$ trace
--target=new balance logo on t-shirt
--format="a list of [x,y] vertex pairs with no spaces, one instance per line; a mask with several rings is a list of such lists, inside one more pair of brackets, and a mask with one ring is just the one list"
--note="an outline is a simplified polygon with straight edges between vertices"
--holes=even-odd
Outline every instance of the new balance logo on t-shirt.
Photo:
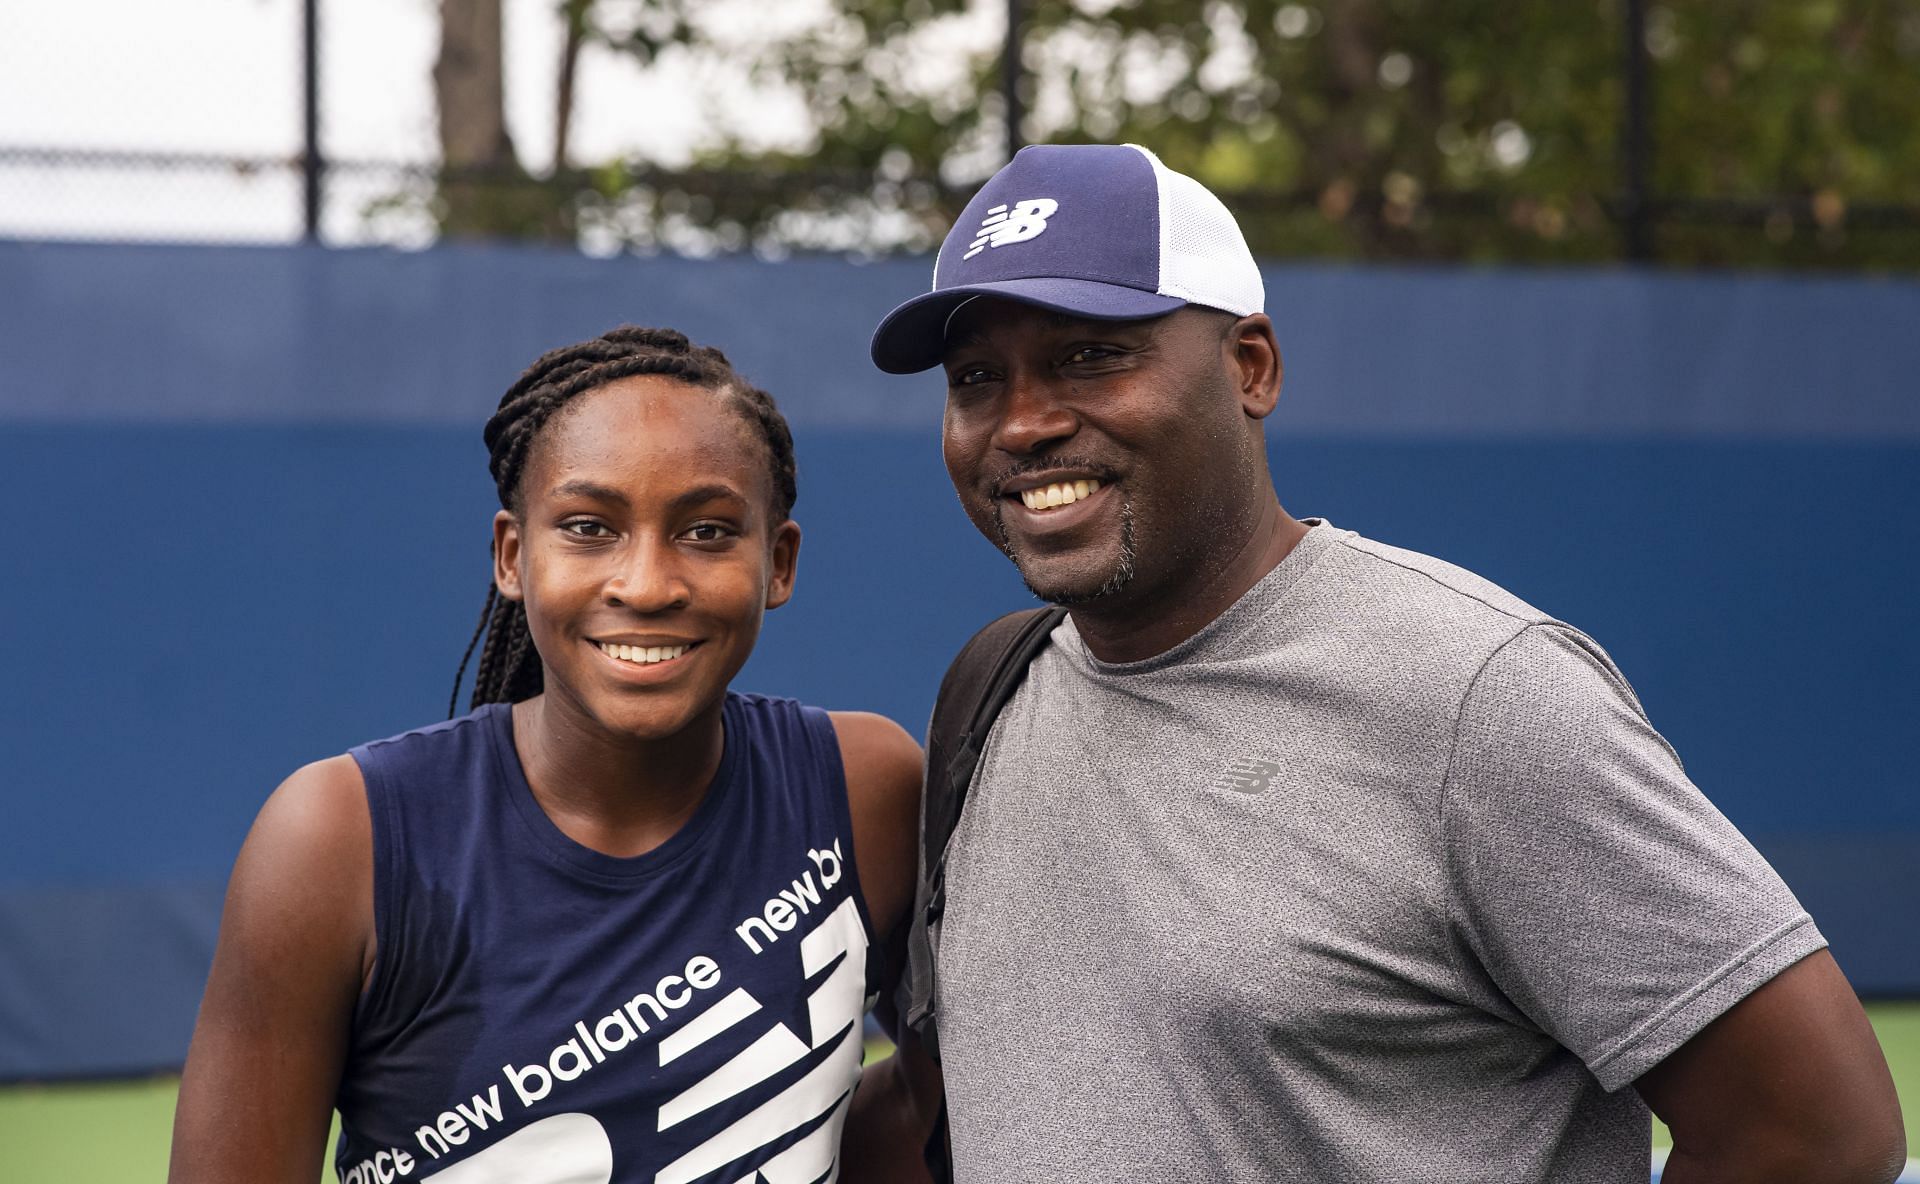
[[1248,758],[1242,758],[1234,762],[1214,781],[1211,788],[1251,794],[1264,792],[1270,788],[1272,779],[1280,773],[1281,767],[1278,762]]
[[990,208],[980,227],[978,236],[970,243],[970,249],[962,256],[963,260],[972,258],[988,247],[999,247],[1035,238],[1047,228],[1047,219],[1058,210],[1058,202],[1050,197],[1020,200],[1011,206],[999,205]]

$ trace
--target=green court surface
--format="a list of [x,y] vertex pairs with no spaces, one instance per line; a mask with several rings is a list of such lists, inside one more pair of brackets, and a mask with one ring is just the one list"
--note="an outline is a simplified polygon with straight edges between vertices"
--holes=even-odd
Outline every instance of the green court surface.
[[[0,1088],[0,1181],[13,1184],[134,1184],[164,1181],[177,1079],[171,1077],[131,1082],[12,1086]],[[1868,1009],[1891,1066],[1904,1108],[1910,1144],[1920,1147],[1920,1002],[1872,1004]],[[1664,1143],[1664,1133],[1656,1128],[1656,1143]]]

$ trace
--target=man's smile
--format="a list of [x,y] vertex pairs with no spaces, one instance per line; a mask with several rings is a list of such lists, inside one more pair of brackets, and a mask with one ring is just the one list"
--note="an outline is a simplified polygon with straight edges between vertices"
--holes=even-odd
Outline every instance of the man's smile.
[[1023,536],[1054,535],[1080,525],[1098,515],[1116,486],[1096,478],[1043,478],[1027,478],[1007,483],[993,508],[1004,529],[1010,527]]
[[1053,482],[1043,486],[1018,490],[1015,494],[1029,510],[1043,511],[1069,504],[1087,498],[1103,484],[1097,479],[1080,479]]

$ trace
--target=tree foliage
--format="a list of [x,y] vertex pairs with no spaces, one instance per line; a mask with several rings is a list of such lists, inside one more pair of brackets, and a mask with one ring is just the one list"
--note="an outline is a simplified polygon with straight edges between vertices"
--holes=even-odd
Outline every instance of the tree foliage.
[[[1024,140],[1140,142],[1227,196],[1259,253],[1286,256],[1545,261],[1603,260],[1621,255],[1625,0],[1028,0],[1022,27],[1021,136]],[[673,55],[731,64],[764,93],[800,104],[809,129],[797,142],[770,145],[720,125],[693,168],[669,172],[643,160],[610,162],[559,187],[583,233],[644,248],[925,249],[935,244],[971,189],[1006,158],[999,0],[820,0],[813,20],[742,23],[751,6],[691,0],[598,0],[583,11],[589,41],[649,64]],[[1920,267],[1920,0],[1674,0],[1650,6],[1645,39],[1652,75],[1651,182],[1658,258],[1679,263]]]

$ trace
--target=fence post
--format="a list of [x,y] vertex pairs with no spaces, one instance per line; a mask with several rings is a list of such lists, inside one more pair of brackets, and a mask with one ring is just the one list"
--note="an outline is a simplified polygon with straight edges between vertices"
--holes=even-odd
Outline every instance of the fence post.
[[1652,150],[1649,117],[1650,71],[1646,41],[1646,19],[1645,0],[1625,0],[1624,109],[1622,115],[1622,222],[1624,255],[1633,262],[1647,262],[1654,259],[1654,214],[1648,176]]
[[304,241],[319,245],[324,163],[321,154],[319,136],[319,95],[318,0],[303,0],[303,83],[304,146],[302,160],[304,207]]
[[1019,0],[1006,0],[1006,35],[1003,53],[1003,87],[1007,151],[1009,160],[1023,145],[1021,130],[1022,108],[1019,92],[1019,85],[1022,75],[1022,7]]

